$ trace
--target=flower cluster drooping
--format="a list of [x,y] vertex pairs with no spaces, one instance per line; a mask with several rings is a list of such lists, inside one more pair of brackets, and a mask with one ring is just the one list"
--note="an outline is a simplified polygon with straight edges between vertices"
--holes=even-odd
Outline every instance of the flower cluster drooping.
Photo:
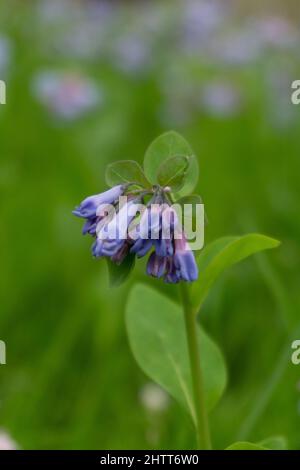
[[[180,224],[176,213],[170,201],[166,195],[167,188],[154,187],[152,191],[130,191],[130,185],[117,185],[107,191],[87,198],[73,211],[74,215],[86,219],[83,229],[83,234],[90,234],[95,240],[92,246],[93,257],[108,257],[119,266],[129,254],[140,258],[150,253],[147,265],[147,274],[157,278],[162,278],[169,283],[176,283],[180,281],[195,281],[198,277],[198,270],[194,255],[188,244],[184,231]],[[150,200],[145,204],[144,196],[151,194]]]
[[33,92],[37,99],[55,116],[66,121],[72,121],[84,115],[103,103],[103,95],[102,91],[95,81],[79,73],[50,70],[44,70],[37,74],[33,82]]

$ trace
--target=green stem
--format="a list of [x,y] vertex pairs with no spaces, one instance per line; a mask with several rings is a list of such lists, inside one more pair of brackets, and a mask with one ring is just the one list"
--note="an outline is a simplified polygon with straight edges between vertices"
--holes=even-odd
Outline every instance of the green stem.
[[181,287],[181,293],[184,312],[189,355],[192,378],[194,398],[194,402],[196,414],[196,418],[197,438],[199,447],[206,450],[212,448],[209,428],[209,424],[205,401],[202,375],[197,335],[197,325],[196,312],[191,303],[188,286],[182,282]]

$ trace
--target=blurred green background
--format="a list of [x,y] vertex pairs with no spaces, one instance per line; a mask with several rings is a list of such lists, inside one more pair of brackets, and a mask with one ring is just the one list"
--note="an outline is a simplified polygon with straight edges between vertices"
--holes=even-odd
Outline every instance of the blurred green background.
[[84,197],[105,190],[104,165],[116,159],[135,159],[141,162],[147,145],[161,132],[174,128],[189,140],[199,158],[200,176],[197,190],[203,198],[207,211],[206,243],[219,236],[243,234],[254,230],[282,240],[281,248],[246,261],[227,272],[206,301],[200,321],[219,344],[228,364],[229,380],[226,392],[211,416],[215,448],[223,448],[237,439],[259,440],[271,435],[285,435],[290,449],[300,449],[300,368],[290,363],[291,341],[300,338],[299,241],[300,233],[299,202],[300,108],[291,104],[291,81],[299,79],[300,35],[297,2],[227,2],[198,0],[133,2],[56,0],[40,1],[0,1],[0,77],[7,84],[7,104],[0,106],[0,182],[1,200],[0,338],[7,343],[7,365],[0,366],[0,426],[24,449],[192,448],[196,445],[192,424],[181,408],[152,386],[136,365],[128,345],[124,321],[124,305],[131,285],[138,280],[151,283],[174,298],[177,289],[145,278],[143,262],[139,262],[131,279],[118,290],[109,290],[106,264],[90,256],[91,239],[81,236],[81,223],[70,212]]

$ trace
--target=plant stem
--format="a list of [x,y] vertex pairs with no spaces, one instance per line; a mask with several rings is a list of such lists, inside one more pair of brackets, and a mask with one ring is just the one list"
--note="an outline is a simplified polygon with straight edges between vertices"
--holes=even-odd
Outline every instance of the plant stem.
[[206,450],[212,448],[209,428],[209,424],[205,401],[202,375],[197,334],[197,325],[196,312],[191,303],[189,289],[186,284],[182,283],[181,286],[181,293],[184,312],[189,355],[192,378],[194,398],[194,402],[196,414],[197,439],[199,447]]

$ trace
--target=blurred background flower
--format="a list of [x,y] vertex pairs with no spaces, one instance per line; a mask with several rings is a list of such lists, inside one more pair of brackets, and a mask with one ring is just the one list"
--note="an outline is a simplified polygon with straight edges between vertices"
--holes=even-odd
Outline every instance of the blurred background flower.
[[200,105],[207,113],[217,117],[221,117],[222,118],[236,114],[240,110],[241,100],[238,91],[234,85],[229,83],[223,82],[211,81],[203,87],[202,94],[200,101]]
[[4,36],[0,36],[0,69],[1,79],[5,78],[8,72],[9,66],[11,62],[11,59],[12,53],[10,40],[8,38]]

